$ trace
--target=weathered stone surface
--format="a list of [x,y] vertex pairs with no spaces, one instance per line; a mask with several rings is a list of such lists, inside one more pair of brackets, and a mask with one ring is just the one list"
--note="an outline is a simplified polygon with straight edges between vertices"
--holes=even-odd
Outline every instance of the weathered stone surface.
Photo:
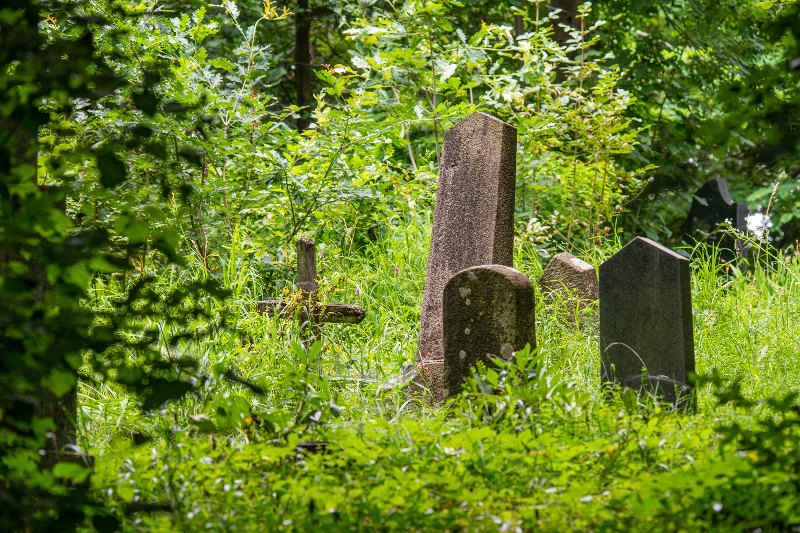
[[545,298],[552,299],[557,294],[565,296],[568,307],[564,310],[570,321],[574,321],[576,308],[582,310],[598,299],[599,293],[597,273],[591,265],[566,252],[555,255],[548,264],[539,280],[539,285]]
[[601,265],[599,278],[601,371],[603,382],[615,382],[628,387],[640,387],[643,381],[658,390],[665,400],[674,401],[689,389],[687,376],[695,370],[689,260],[649,239],[637,237]]
[[507,266],[499,265],[484,265],[469,268],[456,273],[445,286],[443,298],[444,344],[444,397],[456,395],[476,362],[481,360],[489,365],[491,356],[496,356],[509,360],[513,353],[528,345],[535,346],[534,292],[532,283],[524,274]]
[[442,360],[444,356],[442,321],[442,297],[445,285],[456,272],[472,266],[488,264],[512,265],[513,256],[516,132],[515,128],[491,116],[476,112],[445,132],[443,152],[435,209],[421,318],[418,360],[423,363]]
[[720,229],[725,227],[725,222],[729,221],[733,228],[743,233],[747,231],[747,223],[748,209],[746,204],[740,202],[734,203],[728,193],[726,179],[716,178],[707,182],[695,192],[689,214],[681,229],[685,242],[693,245],[696,241],[719,247],[720,258],[730,262],[738,256],[747,257],[748,248],[741,239],[735,239]]

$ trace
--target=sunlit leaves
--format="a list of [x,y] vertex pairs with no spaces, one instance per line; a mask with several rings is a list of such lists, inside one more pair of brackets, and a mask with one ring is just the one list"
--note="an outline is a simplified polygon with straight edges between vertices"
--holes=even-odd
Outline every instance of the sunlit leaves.
[[71,462],[58,462],[53,469],[53,474],[56,478],[60,478],[75,483],[82,483],[88,478],[91,472],[89,467]]

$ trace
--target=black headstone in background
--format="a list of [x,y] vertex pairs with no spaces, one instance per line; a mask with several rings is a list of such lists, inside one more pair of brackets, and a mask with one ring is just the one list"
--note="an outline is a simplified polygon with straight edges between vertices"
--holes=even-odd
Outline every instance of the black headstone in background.
[[749,247],[739,239],[734,238],[724,231],[726,221],[729,221],[733,228],[744,233],[747,229],[747,223],[748,209],[745,203],[738,202],[734,203],[728,193],[726,181],[720,177],[707,182],[695,192],[689,214],[681,229],[684,241],[692,245],[696,242],[704,242],[709,245],[717,246],[720,251],[720,258],[730,262],[738,257],[747,257]]
[[601,265],[599,271],[601,369],[603,382],[614,382],[626,387],[657,389],[661,397],[673,402],[690,397],[689,374],[695,370],[689,260],[649,239],[637,237]]

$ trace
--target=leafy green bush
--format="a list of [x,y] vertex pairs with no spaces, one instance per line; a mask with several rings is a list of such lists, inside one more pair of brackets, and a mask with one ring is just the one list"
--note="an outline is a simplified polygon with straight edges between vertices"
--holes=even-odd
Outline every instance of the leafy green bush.
[[[595,33],[605,22],[586,23],[591,11],[588,2],[579,10],[580,29],[561,47],[553,38],[553,21],[542,13],[515,12],[530,31],[515,34],[510,26],[482,23],[477,32],[458,26],[460,2],[408,1],[382,12],[368,7],[362,17],[352,22],[346,34],[359,42],[352,60],[358,79],[375,93],[374,109],[399,126],[395,143],[405,147],[413,170],[436,163],[440,157],[443,131],[475,109],[486,111],[511,123],[519,130],[518,176],[519,216],[525,235],[538,243],[553,247],[583,248],[598,237],[609,234],[614,218],[641,189],[641,175],[652,167],[627,171],[616,162],[617,156],[631,152],[638,131],[624,113],[633,101],[630,94],[617,88],[621,75],[619,69],[604,67],[604,59],[593,52],[599,41]],[[554,75],[558,70],[566,73],[563,81]]]
[[[114,312],[102,313],[86,305],[87,290],[95,280],[112,276],[126,280],[135,269],[130,260],[155,256],[161,266],[180,264],[177,233],[138,217],[125,182],[131,177],[119,152],[141,150],[162,154],[166,148],[157,141],[149,141],[143,130],[135,130],[103,143],[89,144],[70,118],[82,108],[90,109],[110,93],[117,98],[104,100],[114,111],[142,106],[128,83],[113,71],[114,53],[101,56],[98,36],[106,19],[92,18],[79,2],[44,3],[17,1],[0,8],[1,63],[0,86],[2,93],[0,148],[0,316],[2,363],[0,367],[0,500],[2,529],[74,529],[89,519],[99,529],[113,528],[116,523],[88,491],[89,459],[76,445],[76,401],[79,370],[84,365],[126,386],[151,409],[185,394],[191,387],[182,370],[189,363],[169,357],[169,347],[195,331],[187,332],[185,323],[203,313],[193,302],[206,289],[214,291],[214,284],[202,282],[180,285],[172,292],[158,293],[153,278],[144,274],[124,284]],[[114,198],[114,211],[81,224],[76,217],[97,214],[75,209],[71,199],[83,196],[84,206]],[[153,64],[139,84],[144,92],[160,77],[159,64]],[[145,329],[137,318],[163,318],[164,330]],[[82,165],[94,167],[93,188],[85,186]]]

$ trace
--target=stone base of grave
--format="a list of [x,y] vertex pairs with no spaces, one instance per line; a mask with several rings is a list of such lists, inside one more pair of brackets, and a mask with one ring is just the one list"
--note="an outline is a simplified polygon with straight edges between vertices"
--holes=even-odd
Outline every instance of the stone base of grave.
[[634,389],[640,394],[647,394],[656,398],[661,402],[665,402],[671,404],[673,409],[679,410],[692,409],[696,408],[696,395],[694,386],[674,380],[666,376],[660,375],[651,375],[641,374],[629,376],[619,382],[623,387]]
[[420,361],[413,370],[407,391],[407,395],[418,398],[421,398],[433,404],[439,404],[443,402],[447,396],[447,392],[444,379],[444,360],[429,360],[425,361]]
[[384,390],[392,390],[398,387],[405,387],[406,398],[425,402],[432,405],[442,403],[446,397],[446,393],[444,381],[444,360],[428,360],[419,362],[413,365],[406,365],[402,370],[401,374],[393,378],[387,383],[381,386]]

